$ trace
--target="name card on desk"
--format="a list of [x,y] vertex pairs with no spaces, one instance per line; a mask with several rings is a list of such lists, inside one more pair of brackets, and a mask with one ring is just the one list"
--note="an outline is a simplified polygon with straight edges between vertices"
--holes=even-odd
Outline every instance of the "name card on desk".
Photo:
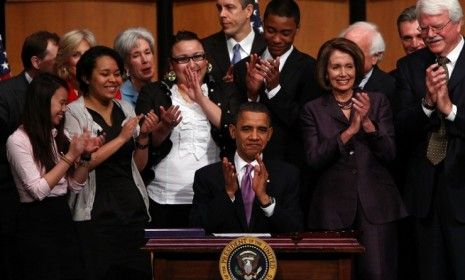
[[168,228],[164,229],[145,229],[145,238],[190,238],[205,237],[205,233],[204,229],[200,228]]

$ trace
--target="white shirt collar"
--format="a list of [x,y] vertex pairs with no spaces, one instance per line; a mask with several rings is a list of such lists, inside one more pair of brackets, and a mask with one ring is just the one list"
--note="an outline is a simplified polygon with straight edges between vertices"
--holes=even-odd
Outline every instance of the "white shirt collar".
[[362,80],[359,84],[359,86],[362,90],[366,84],[371,76],[373,72],[374,68],[374,65],[369,72],[365,74],[364,78]]
[[[246,170],[245,169],[246,165],[250,164],[254,166],[258,165],[258,162],[255,160],[249,163],[242,159],[236,151],[234,157],[234,164],[237,176],[238,182],[240,183],[244,175]],[[252,177],[254,176],[254,172],[252,169]],[[260,158],[263,159],[263,154],[262,155],[261,153]]]
[[[285,53],[280,56],[279,61],[280,61],[279,68],[280,73],[282,69],[289,56],[293,50],[294,48],[292,44],[291,47]],[[274,59],[268,49],[268,46],[263,53],[262,55],[262,59]]]
[[448,69],[450,74],[452,74],[452,72],[458,59],[461,52],[463,48],[464,44],[464,40],[462,36],[461,35],[460,40],[456,47],[446,56],[450,61],[451,62],[447,63]]
[[31,83],[33,79],[26,70],[25,73],[25,77],[28,83]]
[[250,33],[240,42],[238,42],[234,39],[231,37],[226,40],[228,51],[230,58],[230,60],[232,60],[233,52],[233,47],[237,44],[239,43],[241,47],[241,58],[245,58],[251,54],[252,47],[255,35],[253,28],[252,28]]

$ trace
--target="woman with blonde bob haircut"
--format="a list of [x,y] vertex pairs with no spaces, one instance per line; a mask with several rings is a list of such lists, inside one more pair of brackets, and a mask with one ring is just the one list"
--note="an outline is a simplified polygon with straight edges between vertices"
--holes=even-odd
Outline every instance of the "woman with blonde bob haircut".
[[76,65],[82,55],[91,47],[96,46],[96,40],[94,34],[90,31],[86,29],[77,29],[68,32],[62,36],[60,40],[58,53],[56,58],[55,71],[58,76],[67,81],[68,97],[68,103],[74,101],[79,95],[78,91],[79,87],[76,77]]

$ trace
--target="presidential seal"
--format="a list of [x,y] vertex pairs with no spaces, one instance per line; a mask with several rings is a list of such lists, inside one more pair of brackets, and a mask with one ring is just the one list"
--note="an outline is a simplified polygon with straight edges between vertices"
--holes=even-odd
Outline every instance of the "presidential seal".
[[277,268],[277,262],[273,249],[264,241],[255,237],[245,236],[233,240],[225,246],[220,257],[219,266],[221,276],[223,280],[272,280],[275,276]]

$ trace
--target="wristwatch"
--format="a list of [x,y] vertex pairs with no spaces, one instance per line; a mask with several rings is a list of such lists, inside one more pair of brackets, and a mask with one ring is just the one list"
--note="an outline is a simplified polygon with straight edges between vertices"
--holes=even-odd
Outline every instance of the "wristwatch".
[[429,105],[424,97],[423,99],[422,97],[422,106],[429,110],[434,110],[437,108],[433,105]]
[[269,201],[268,203],[263,205],[261,204],[259,205],[263,208],[264,208],[268,207],[274,203],[275,203],[275,201],[274,197],[270,196],[269,197]]
[[145,144],[140,144],[139,142],[135,141],[135,145],[137,149],[141,150],[145,149],[149,147],[149,143]]

